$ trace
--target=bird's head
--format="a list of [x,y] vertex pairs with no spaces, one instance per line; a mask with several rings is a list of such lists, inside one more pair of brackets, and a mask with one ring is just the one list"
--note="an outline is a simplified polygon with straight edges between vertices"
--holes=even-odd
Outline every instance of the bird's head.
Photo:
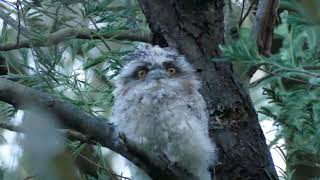
[[185,57],[179,54],[175,49],[169,48],[161,48],[157,46],[145,45],[141,49],[141,46],[138,51],[128,55],[126,58],[128,61],[119,74],[115,79],[116,89],[115,91],[124,95],[131,93],[138,95],[141,93],[148,94],[153,94],[160,93],[168,95],[172,93],[188,93],[194,89],[198,89],[199,83],[195,75],[195,71],[191,65],[186,61]]

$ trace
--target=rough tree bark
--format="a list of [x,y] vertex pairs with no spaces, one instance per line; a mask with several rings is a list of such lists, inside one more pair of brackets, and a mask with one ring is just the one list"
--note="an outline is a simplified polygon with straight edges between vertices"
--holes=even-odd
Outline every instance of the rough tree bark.
[[203,82],[202,93],[206,101],[210,117],[209,129],[212,140],[215,141],[219,149],[218,156],[218,160],[213,168],[216,179],[220,180],[224,179],[228,180],[235,179],[278,179],[269,150],[266,144],[265,138],[259,125],[257,115],[249,96],[241,85],[237,76],[234,72],[232,64],[228,62],[214,62],[210,60],[213,57],[218,57],[221,55],[218,45],[224,42],[224,18],[223,14],[224,0],[207,0],[203,1],[187,0],[139,0],[140,5],[147,19],[151,30],[155,36],[153,42],[162,46],[172,46],[178,48],[189,60],[196,68]]
[[[216,179],[277,179],[271,157],[265,142],[263,134],[257,120],[257,116],[250,99],[241,85],[230,63],[224,62],[217,63],[210,61],[210,57],[216,57],[220,55],[218,44],[223,42],[223,0],[208,1],[186,0],[168,0],[164,1],[158,0],[139,0],[142,8],[150,24],[150,28],[154,34],[153,42],[162,46],[170,45],[178,48],[185,54],[198,70],[200,76],[203,81],[202,92],[207,102],[210,116],[210,135],[219,147],[219,160],[214,167]],[[119,137],[113,126],[107,123],[100,118],[92,116],[69,103],[57,100],[47,94],[36,91],[16,83],[0,78],[0,99],[15,106],[19,109],[27,109],[31,102],[53,113],[69,128],[76,130],[89,137],[96,142],[115,151],[124,156],[146,171],[153,179],[193,179],[182,170],[159,157],[150,159]]]

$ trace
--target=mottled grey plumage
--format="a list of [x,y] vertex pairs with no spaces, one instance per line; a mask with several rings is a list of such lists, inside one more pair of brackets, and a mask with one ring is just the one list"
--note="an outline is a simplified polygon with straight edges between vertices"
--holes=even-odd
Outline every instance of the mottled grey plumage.
[[161,48],[157,46],[145,45],[142,48],[127,57],[130,61],[125,66],[115,80],[116,87],[114,91],[115,101],[112,113],[112,120],[116,123],[120,130],[124,132],[128,138],[136,142],[148,152],[160,152],[165,154],[171,162],[176,163],[192,172],[202,180],[210,180],[210,174],[207,167],[214,162],[214,154],[215,147],[208,135],[208,121],[205,104],[204,100],[198,91],[200,84],[196,77],[193,67],[185,60],[184,56],[178,54],[176,50],[169,48]]

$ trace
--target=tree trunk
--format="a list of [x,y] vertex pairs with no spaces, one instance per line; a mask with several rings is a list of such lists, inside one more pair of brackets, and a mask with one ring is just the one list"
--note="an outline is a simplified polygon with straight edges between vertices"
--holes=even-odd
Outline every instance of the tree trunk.
[[214,62],[209,59],[221,56],[218,45],[223,43],[224,39],[224,18],[223,14],[224,0],[205,0],[201,1],[193,0],[139,0],[140,5],[148,21],[150,28],[154,35],[153,43],[163,46],[168,45],[179,49],[189,60],[197,70],[203,83],[201,91],[206,101],[208,110],[210,116],[209,129],[210,136],[219,149],[217,161],[212,169],[217,180],[252,179],[260,180],[267,179],[278,179],[269,150],[266,144],[264,135],[259,125],[257,115],[249,96],[245,90],[241,85],[237,76],[233,70],[232,64],[228,62]]

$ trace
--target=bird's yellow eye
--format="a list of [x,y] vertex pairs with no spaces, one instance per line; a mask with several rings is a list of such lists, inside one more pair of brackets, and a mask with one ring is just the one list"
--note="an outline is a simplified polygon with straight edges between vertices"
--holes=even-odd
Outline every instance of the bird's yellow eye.
[[167,71],[171,76],[175,74],[176,73],[176,69],[172,67],[168,67],[170,68],[167,68]]
[[137,74],[139,79],[144,79],[147,73],[148,72],[144,69],[140,69],[142,70],[139,70]]

